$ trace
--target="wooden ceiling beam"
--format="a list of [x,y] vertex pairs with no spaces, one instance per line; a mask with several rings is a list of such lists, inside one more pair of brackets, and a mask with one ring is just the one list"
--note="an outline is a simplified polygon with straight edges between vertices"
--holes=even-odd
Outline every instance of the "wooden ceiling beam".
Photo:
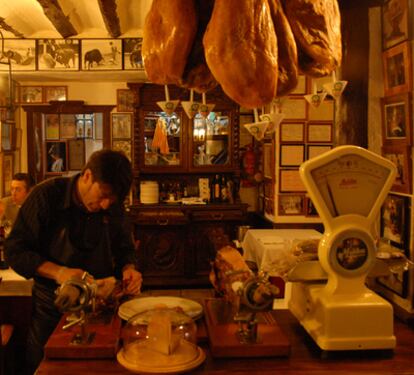
[[0,17],[0,29],[11,33],[18,38],[23,38],[25,37],[22,33],[15,29],[11,26],[7,24],[7,23],[3,17]]
[[76,35],[78,33],[74,27],[67,16],[66,17],[64,13],[57,0],[37,0],[42,7],[45,14],[52,23],[58,32],[65,38]]
[[121,34],[120,22],[119,18],[117,14],[117,6],[115,0],[98,0],[98,2],[103,18],[106,28],[108,32],[112,38],[118,38]]

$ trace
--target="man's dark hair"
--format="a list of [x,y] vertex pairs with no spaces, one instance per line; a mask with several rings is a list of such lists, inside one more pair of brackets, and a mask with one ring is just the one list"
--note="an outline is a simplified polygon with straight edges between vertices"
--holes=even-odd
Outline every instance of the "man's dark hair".
[[30,190],[35,184],[34,180],[30,174],[26,173],[17,173],[13,175],[12,180],[23,181],[25,182],[26,186],[26,190]]
[[94,181],[103,184],[108,184],[121,203],[123,202],[131,187],[133,176],[131,164],[126,155],[122,152],[109,149],[103,149],[93,153],[82,170],[82,175],[86,169],[90,169],[92,173]]

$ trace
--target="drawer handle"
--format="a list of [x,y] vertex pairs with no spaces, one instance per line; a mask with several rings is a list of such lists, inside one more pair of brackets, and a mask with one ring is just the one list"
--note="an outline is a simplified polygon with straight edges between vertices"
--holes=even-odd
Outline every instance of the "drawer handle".
[[157,220],[157,224],[160,225],[164,225],[162,226],[168,225],[169,221],[168,217],[167,219],[160,220],[162,219]]
[[223,215],[224,217],[223,213],[214,213],[216,214],[212,214],[212,218],[215,220],[219,220],[223,219]]

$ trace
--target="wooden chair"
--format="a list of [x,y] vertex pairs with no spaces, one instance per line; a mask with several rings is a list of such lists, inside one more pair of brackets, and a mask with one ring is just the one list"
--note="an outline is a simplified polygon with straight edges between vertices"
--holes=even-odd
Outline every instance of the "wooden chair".
[[12,337],[14,329],[14,326],[10,324],[0,324],[0,340],[1,344],[0,349],[0,375],[9,375],[13,373],[13,368],[12,370],[13,362],[13,357],[9,358],[12,354],[11,345]]

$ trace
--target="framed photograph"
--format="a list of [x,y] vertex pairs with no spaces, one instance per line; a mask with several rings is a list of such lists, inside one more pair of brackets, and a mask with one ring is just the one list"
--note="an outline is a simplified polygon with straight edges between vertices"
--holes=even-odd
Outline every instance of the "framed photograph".
[[396,272],[393,272],[386,276],[377,277],[376,282],[381,285],[402,297],[403,298],[407,298],[408,294],[409,275],[409,271],[401,269]]
[[282,216],[293,215],[304,215],[304,211],[305,195],[299,194],[282,194],[278,196],[278,214]]
[[130,140],[131,136],[132,114],[128,113],[112,113],[112,138],[115,139],[123,139],[128,138]]
[[3,153],[1,160],[2,178],[2,194],[3,196],[7,196],[11,194],[11,183],[14,173],[14,162],[13,153]]
[[73,114],[60,114],[60,138],[65,139],[77,138],[76,137],[76,122],[75,115]]
[[129,159],[130,160],[132,160],[132,145],[130,140],[113,140],[112,143],[112,149],[115,150],[124,152],[125,154]]
[[123,70],[142,70],[144,69],[141,50],[142,50],[142,38],[124,38],[123,41]]
[[45,102],[47,103],[51,101],[63,101],[67,100],[67,86],[45,86],[43,87],[44,91]]
[[306,189],[300,177],[298,169],[279,169],[279,192],[283,193],[286,192],[305,192]]
[[384,82],[384,92],[385,96],[393,95],[408,92],[412,90],[412,73],[411,50],[409,42],[404,42],[393,47],[383,52]]
[[298,167],[304,162],[305,158],[305,144],[290,144],[288,145],[280,145],[280,167]]
[[411,197],[390,193],[386,198],[381,208],[381,237],[389,241],[394,246],[402,250],[409,249],[410,214],[411,202]]
[[133,91],[132,91],[128,89],[118,89],[117,92],[117,111],[120,112],[133,112],[134,110],[134,95]]
[[29,103],[30,104],[35,104],[42,103],[43,101],[43,90],[42,86],[20,86],[19,93],[20,91],[19,101],[20,103],[25,104]]
[[295,95],[305,95],[307,91],[307,80],[305,75],[299,75],[298,77],[298,81],[297,85],[290,93],[290,94]]
[[52,140],[58,140],[60,137],[60,126],[59,115],[57,114],[45,114],[44,116],[45,138],[45,139]]
[[46,173],[50,173],[57,174],[67,171],[67,164],[66,162],[67,158],[66,141],[60,141],[56,142],[50,141],[46,141],[45,144],[46,166]]
[[410,31],[409,28],[409,0],[385,0],[381,8],[382,28],[382,37],[383,49],[385,50],[399,43],[408,39]]
[[283,143],[293,143],[304,142],[305,140],[305,123],[303,122],[291,122],[293,123],[286,122],[282,122],[280,125],[280,142]]
[[[3,62],[7,62],[7,57],[9,57],[11,64],[11,68],[13,72],[18,71],[32,71],[36,70],[36,39],[20,39],[12,38],[10,39],[4,39],[4,46],[3,50],[6,51],[4,57],[0,59]],[[9,69],[8,64],[0,64],[0,71],[8,71]]]
[[329,121],[333,122],[334,118],[334,100],[328,99],[324,98],[326,99],[317,107],[311,106],[309,106],[308,116],[308,120],[311,121]]
[[306,141],[309,143],[331,143],[333,138],[333,127],[331,122],[325,123],[309,122],[307,125],[307,130]]
[[312,201],[310,197],[306,197],[305,200],[305,216],[312,217],[318,217],[319,215],[315,206]]
[[308,160],[320,155],[321,155],[326,152],[327,152],[332,149],[332,146],[330,145],[307,145],[306,161],[307,160]]
[[273,155],[273,150],[272,143],[264,143],[263,146],[263,174],[265,178],[272,178],[274,174],[273,167],[273,162],[274,158],[272,157]]
[[81,170],[85,163],[85,141],[82,139],[72,139],[67,141],[68,149],[68,170]]
[[122,70],[122,39],[81,39],[82,70]]
[[411,95],[407,92],[406,94],[396,95],[389,97],[382,98],[381,102],[382,106],[382,129],[384,144],[400,144],[411,145],[412,141],[411,109]]
[[306,120],[307,116],[307,104],[306,100],[302,97],[288,97],[283,102],[282,107],[282,111],[285,116],[284,120]]
[[411,161],[411,147],[407,146],[391,146],[385,145],[382,149],[382,155],[389,160],[392,161],[397,168],[397,175],[391,190],[398,192],[404,193],[411,194],[411,182],[412,178]]
[[15,127],[15,123],[10,121],[0,121],[0,131],[1,135],[0,144],[0,151],[10,151],[12,150],[13,140],[13,128]]
[[37,42],[37,58],[38,70],[43,71],[68,71],[79,70],[80,44],[78,39],[66,38],[68,39],[39,39]]

